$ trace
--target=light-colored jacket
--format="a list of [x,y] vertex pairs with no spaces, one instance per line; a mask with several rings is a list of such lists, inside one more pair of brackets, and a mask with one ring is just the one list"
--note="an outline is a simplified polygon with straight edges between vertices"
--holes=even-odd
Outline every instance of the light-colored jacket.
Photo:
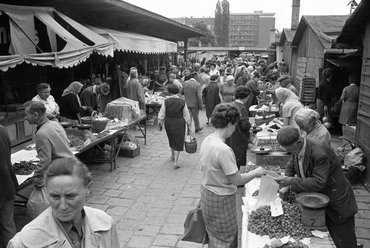
[[[34,220],[28,224],[19,232],[15,235],[6,248],[28,248],[32,247],[47,248],[72,248],[62,230],[61,231],[52,214],[51,208],[48,208]],[[84,241],[84,248],[120,248],[117,230],[112,217],[100,210],[88,207],[84,207],[85,212]]]

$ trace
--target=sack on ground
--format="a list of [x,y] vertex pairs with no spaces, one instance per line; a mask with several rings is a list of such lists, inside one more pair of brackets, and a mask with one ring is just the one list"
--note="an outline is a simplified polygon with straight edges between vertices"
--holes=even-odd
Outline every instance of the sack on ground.
[[184,241],[194,242],[196,243],[207,244],[208,242],[208,237],[206,229],[206,225],[203,217],[202,210],[200,204],[198,204],[197,208],[193,210],[190,211],[187,216],[184,225],[184,235],[182,239]]
[[27,204],[27,216],[32,220],[34,219],[46,209],[50,206],[49,201],[48,202],[46,191],[44,187],[40,188],[42,189],[34,189],[29,198]]

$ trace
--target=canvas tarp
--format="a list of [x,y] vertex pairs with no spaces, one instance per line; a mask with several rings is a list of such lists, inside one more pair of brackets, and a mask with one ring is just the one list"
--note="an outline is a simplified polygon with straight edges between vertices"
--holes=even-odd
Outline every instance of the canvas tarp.
[[119,31],[100,27],[86,26],[91,30],[99,34],[114,43],[114,49],[120,51],[125,51],[141,53],[149,54],[164,53],[172,53],[177,52],[177,43],[169,41],[146,35],[124,31]]
[[[98,53],[105,56],[113,56],[113,43],[103,37],[52,8],[46,7],[41,7],[19,6],[0,4],[0,8],[1,14],[6,14],[9,18],[9,26],[10,42],[8,51],[9,55],[0,56],[0,70],[5,71],[16,66],[24,62],[42,66],[49,65],[54,67],[63,68],[74,66],[85,60],[94,52]],[[46,27],[48,41],[43,41],[48,43],[49,50],[45,51],[38,46],[40,39],[35,23],[35,18]],[[63,40],[65,45],[58,50],[57,42],[57,38]],[[57,16],[63,23],[63,25],[55,19]],[[68,31],[73,29],[75,33]],[[74,35],[78,34],[79,38]]]

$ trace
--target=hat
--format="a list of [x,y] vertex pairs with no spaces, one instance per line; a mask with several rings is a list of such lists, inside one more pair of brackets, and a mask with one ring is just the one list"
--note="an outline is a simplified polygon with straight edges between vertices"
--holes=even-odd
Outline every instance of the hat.
[[226,78],[226,81],[235,80],[235,79],[232,75],[228,75]]
[[110,91],[110,85],[107,83],[103,83],[99,85],[100,87],[101,93],[104,95],[108,95]]
[[299,130],[295,127],[291,126],[285,126],[287,127],[282,127],[279,131],[277,135],[277,140],[281,146],[289,146],[293,144],[299,140],[300,138],[300,134]]

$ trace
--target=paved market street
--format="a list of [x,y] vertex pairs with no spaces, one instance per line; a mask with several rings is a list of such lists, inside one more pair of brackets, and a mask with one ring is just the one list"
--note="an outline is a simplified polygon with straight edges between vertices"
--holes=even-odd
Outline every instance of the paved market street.
[[[204,131],[193,135],[198,139],[198,152],[194,154],[187,154],[183,151],[180,155],[180,162],[181,168],[175,170],[170,159],[170,152],[165,131],[159,132],[153,124],[148,126],[147,144],[141,146],[141,155],[135,158],[118,157],[118,168],[111,172],[109,164],[89,165],[93,178],[92,194],[87,205],[104,210],[114,218],[116,222],[122,247],[132,248],[163,247],[179,247],[184,248],[201,247],[201,245],[180,241],[183,233],[183,224],[187,213],[197,205],[200,195],[199,189],[201,180],[201,175],[199,159],[199,149],[202,139],[212,132],[213,128],[205,125],[205,112],[201,111],[201,120],[204,125]],[[356,231],[359,242],[363,243],[365,247],[370,247],[370,194],[362,185],[354,187],[359,208],[359,212],[356,216]],[[25,218],[25,210],[17,207],[16,212],[16,220],[18,229]],[[243,188],[238,188],[238,209],[240,209]],[[248,160],[255,160],[253,155],[248,154]],[[335,145],[342,142],[337,140],[333,137]],[[135,129],[131,129],[130,133],[136,133]],[[139,141],[143,144],[143,140]]]

